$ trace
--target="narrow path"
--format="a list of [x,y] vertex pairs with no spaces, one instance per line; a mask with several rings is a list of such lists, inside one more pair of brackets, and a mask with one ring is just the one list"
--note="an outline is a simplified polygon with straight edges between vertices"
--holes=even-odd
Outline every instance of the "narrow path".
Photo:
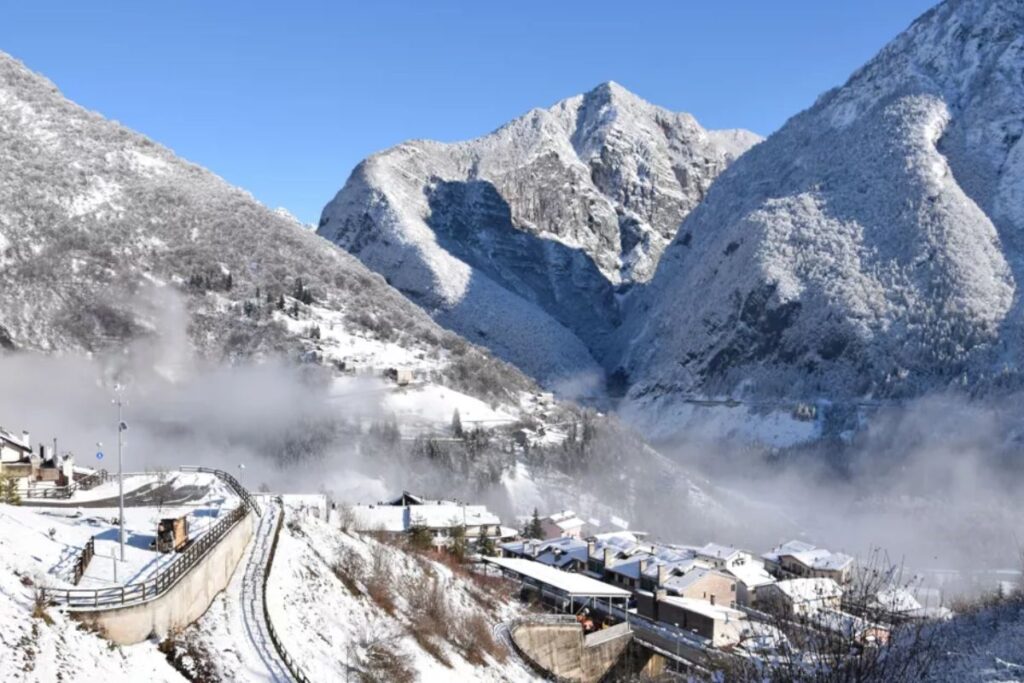
[[227,630],[241,670],[234,672],[236,681],[271,681],[275,683],[290,683],[294,680],[273,645],[265,619],[263,600],[264,569],[268,560],[278,518],[282,513],[279,503],[268,497],[262,499],[263,515],[256,519],[257,526],[252,540],[226,592],[226,604]]
[[533,666],[522,658],[519,652],[519,650],[515,647],[508,622],[499,622],[492,627],[492,635],[496,641],[500,643],[506,648],[509,658],[528,671],[533,670]]
[[[147,483],[124,493],[124,507],[171,507],[201,500],[209,493],[209,486],[189,484],[179,484],[173,479],[165,483]],[[84,508],[117,508],[119,503],[119,497],[114,495],[106,498],[81,501],[58,499],[26,498],[22,500],[21,505],[27,507],[65,508],[71,509]]]
[[280,659],[271,639],[265,618],[264,601],[264,574],[265,568],[270,559],[270,551],[279,517],[282,513],[280,506],[274,499],[264,498],[263,516],[259,518],[259,524],[254,534],[252,551],[245,569],[241,598],[245,628],[251,646],[256,650],[266,666],[270,680],[288,683],[292,678],[284,662]]

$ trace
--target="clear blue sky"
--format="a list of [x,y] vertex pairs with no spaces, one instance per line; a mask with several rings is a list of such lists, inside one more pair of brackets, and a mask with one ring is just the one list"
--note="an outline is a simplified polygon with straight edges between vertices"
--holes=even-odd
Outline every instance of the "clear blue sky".
[[836,85],[933,4],[930,0],[667,0],[663,2],[579,1],[453,2],[422,0],[415,2],[198,2],[94,2],[34,0],[5,4],[0,29],[0,47],[54,81],[69,98],[140,131],[251,192],[270,207],[285,206],[305,222],[313,222],[362,157],[408,138],[463,139],[483,134],[535,106],[545,106],[613,79],[653,103],[694,114],[706,127],[744,127],[766,135]]

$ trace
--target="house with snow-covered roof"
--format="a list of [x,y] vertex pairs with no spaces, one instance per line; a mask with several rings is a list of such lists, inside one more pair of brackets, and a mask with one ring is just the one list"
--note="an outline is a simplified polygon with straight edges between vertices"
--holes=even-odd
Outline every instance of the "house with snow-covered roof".
[[32,450],[30,436],[28,432],[23,432],[20,436],[12,433],[0,427],[0,464],[10,464],[26,462],[32,454]]
[[738,604],[737,595],[737,582],[735,578],[719,570],[709,568],[697,567],[685,573],[670,577],[662,584],[661,588],[666,594],[698,600],[702,600],[715,604],[734,607]]
[[528,559],[550,566],[569,571],[586,571],[588,552],[588,543],[574,538],[565,537],[547,540],[530,539],[505,543],[500,546],[503,556],[508,557]]
[[449,545],[456,529],[463,528],[468,540],[479,539],[484,531],[491,540],[508,540],[518,535],[515,529],[501,526],[501,519],[482,505],[473,505],[450,500],[434,500],[404,492],[399,497],[372,505],[352,505],[351,510],[354,530],[364,532],[375,532],[392,535],[405,534],[417,527],[424,527],[431,533],[435,546],[441,547]]
[[637,611],[641,616],[673,626],[707,639],[716,647],[724,647],[736,644],[748,623],[745,613],[725,605],[713,604],[708,601],[666,594],[662,591],[652,592],[644,591],[636,594]]
[[716,568],[723,569],[733,564],[740,563],[744,563],[752,559],[752,554],[734,547],[715,543],[709,543],[696,550],[696,555],[712,564]]
[[843,553],[835,552],[800,541],[790,541],[763,555],[766,568],[780,578],[829,578],[842,585],[849,581],[853,570],[854,558]]
[[583,531],[587,523],[570,510],[565,510],[552,514],[540,520],[543,537],[547,539],[562,537],[570,537],[578,539],[583,538]]
[[737,583],[737,603],[746,606],[755,605],[758,601],[758,594],[764,587],[776,582],[776,578],[769,573],[761,562],[753,559],[744,563],[737,563],[720,570],[736,579]]
[[843,590],[834,580],[827,578],[797,578],[782,580],[766,586],[758,593],[759,605],[776,609],[793,616],[807,616],[819,610],[840,610]]

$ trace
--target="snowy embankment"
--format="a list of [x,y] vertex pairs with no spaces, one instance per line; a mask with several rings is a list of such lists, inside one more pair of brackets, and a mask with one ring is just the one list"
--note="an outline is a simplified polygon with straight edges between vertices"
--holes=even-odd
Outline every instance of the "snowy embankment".
[[[153,644],[148,643],[127,647],[116,646],[82,627],[57,608],[37,609],[36,599],[38,587],[55,582],[61,582],[91,531],[87,521],[80,519],[76,523],[49,516],[44,512],[0,505],[0,653],[0,681],[10,682],[93,681],[183,681]],[[58,530],[51,538],[50,528]]]
[[311,516],[288,509],[268,587],[268,604],[272,621],[289,654],[298,661],[312,680],[346,680],[349,676],[376,675],[380,680],[407,681],[533,681],[537,677],[521,665],[491,634],[495,625],[516,615],[518,609],[464,575],[439,562],[357,534],[344,533]]
[[[168,500],[177,501],[172,508],[153,500],[150,506],[125,508],[126,541],[124,562],[118,561],[117,507],[75,508],[74,503],[93,504],[106,500],[101,491],[81,492],[64,506],[52,508],[0,505],[0,653],[0,681],[140,681],[183,681],[153,642],[126,647],[114,645],[75,622],[57,606],[47,606],[40,596],[40,589],[70,588],[74,564],[90,538],[94,539],[96,553],[77,587],[82,588],[102,588],[150,577],[175,557],[150,550],[158,519],[189,514],[192,538],[196,538],[238,501],[217,479],[205,474],[169,474],[126,479],[126,490],[137,491],[141,485],[161,480]],[[192,499],[186,505],[180,502],[183,497]]]
[[1004,604],[980,610],[972,614],[961,615],[939,627],[939,641],[941,652],[927,680],[936,683],[995,683],[1015,683],[1024,680],[1024,596],[1017,595]]

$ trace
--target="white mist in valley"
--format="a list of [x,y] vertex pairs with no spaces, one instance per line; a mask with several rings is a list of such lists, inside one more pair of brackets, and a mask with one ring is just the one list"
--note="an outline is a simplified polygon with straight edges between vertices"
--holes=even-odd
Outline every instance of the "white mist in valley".
[[770,547],[792,536],[863,558],[877,548],[895,563],[904,563],[908,574],[921,573],[929,583],[947,585],[951,591],[989,590],[1001,583],[1019,582],[1022,557],[1021,521],[1024,517],[1024,463],[1021,459],[1021,424],[1011,406],[1020,405],[1014,396],[999,404],[943,395],[914,400],[902,407],[887,407],[870,416],[851,442],[835,441],[785,452],[699,441],[676,443],[664,449],[684,468],[696,471],[714,481],[719,490],[736,496],[736,514],[749,516],[735,542],[757,548]]
[[[118,394],[126,403],[126,471],[194,465],[217,467],[238,473],[249,488],[288,492],[323,492],[340,502],[373,502],[402,489],[422,490],[426,495],[479,500],[510,519],[540,506],[551,511],[573,507],[585,515],[619,515],[665,542],[702,544],[710,541],[746,547],[759,553],[793,537],[863,557],[876,547],[914,571],[948,571],[959,580],[966,574],[991,587],[994,571],[1019,569],[1022,465],[1018,456],[1021,432],[1012,411],[946,397],[924,399],[874,414],[853,444],[838,444],[783,456],[723,442],[683,442],[664,449],[672,461],[622,440],[604,448],[624,452],[622,459],[597,459],[574,472],[553,472],[546,486],[532,486],[530,499],[517,499],[522,490],[493,480],[479,482],[450,462],[411,454],[409,443],[372,437],[381,426],[415,432],[396,422],[382,399],[395,388],[375,378],[339,377],[325,367],[269,358],[256,362],[211,362],[194,359],[180,336],[161,329],[147,342],[139,342],[123,353],[90,356],[14,354],[0,357],[0,418],[5,429],[30,431],[35,444],[57,437],[60,451],[74,451],[81,465],[116,468],[116,408],[111,402]],[[678,489],[661,485],[666,472],[682,481],[702,474],[688,501],[680,498]],[[170,301],[158,326],[180,327],[183,309]],[[500,466],[519,471],[510,455],[495,447]],[[107,456],[101,463],[94,460],[98,442]]]

